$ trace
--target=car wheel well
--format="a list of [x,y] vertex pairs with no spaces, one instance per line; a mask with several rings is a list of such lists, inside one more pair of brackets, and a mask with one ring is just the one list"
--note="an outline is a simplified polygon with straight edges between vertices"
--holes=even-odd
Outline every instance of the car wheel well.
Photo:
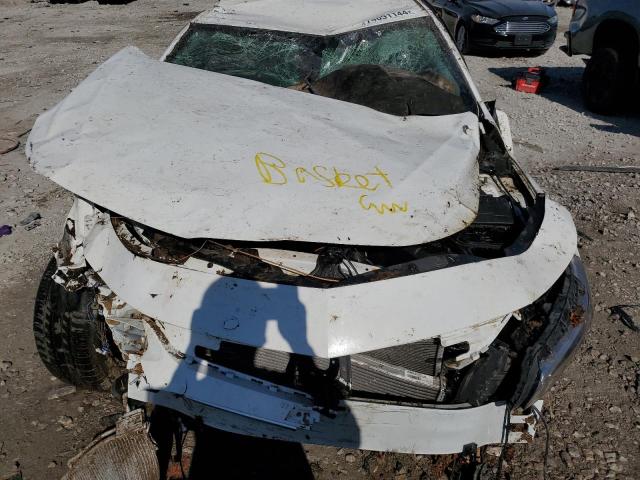
[[634,28],[626,22],[619,20],[606,20],[599,25],[594,37],[593,50],[594,51],[600,48],[613,48],[622,53],[637,56],[639,51],[639,40],[638,35]]
[[[468,53],[469,48],[468,43],[468,30],[467,26],[464,21],[460,19],[455,26],[453,38],[456,45],[460,51],[460,53],[464,55],[464,54]],[[458,37],[461,29],[464,29],[465,33],[465,39],[463,48],[460,48]]]

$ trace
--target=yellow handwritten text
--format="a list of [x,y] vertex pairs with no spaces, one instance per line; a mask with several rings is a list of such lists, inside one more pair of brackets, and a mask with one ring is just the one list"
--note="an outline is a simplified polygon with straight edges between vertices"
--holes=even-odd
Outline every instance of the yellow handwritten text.
[[290,167],[281,159],[269,153],[258,152],[254,159],[257,170],[264,183],[274,185],[285,185],[289,183],[289,178],[295,178],[299,184],[312,183],[318,183],[329,188],[346,188],[359,189],[373,192],[382,186],[393,187],[388,174],[377,166],[370,172],[358,174],[348,172],[334,167],[330,168],[322,165],[315,165],[310,168],[302,167]]
[[394,202],[392,202],[390,206],[383,202],[377,204],[373,202],[367,201],[367,194],[362,194],[358,200],[359,205],[365,210],[372,210],[376,212],[381,215],[388,213],[394,214],[399,212],[406,213],[408,209],[408,203],[405,201],[400,205]]
[[264,182],[268,184],[283,185],[287,184],[288,182],[287,178],[282,169],[286,167],[285,162],[278,158],[270,154],[262,152],[260,152],[255,155],[255,163],[258,171]]
[[[377,166],[367,173],[356,173],[337,168],[320,165],[314,165],[310,167],[290,166],[283,160],[272,154],[264,152],[257,152],[254,158],[256,168],[260,177],[265,184],[281,186],[286,185],[291,181],[301,184],[314,183],[328,188],[339,189],[354,189],[369,192],[376,192],[380,188],[387,188],[392,189],[393,185],[387,172]],[[383,202],[377,203],[370,201],[366,193],[358,197],[358,203],[362,209],[380,214],[389,214],[404,213],[408,212],[408,205],[406,201],[399,204],[394,202],[389,205]]]

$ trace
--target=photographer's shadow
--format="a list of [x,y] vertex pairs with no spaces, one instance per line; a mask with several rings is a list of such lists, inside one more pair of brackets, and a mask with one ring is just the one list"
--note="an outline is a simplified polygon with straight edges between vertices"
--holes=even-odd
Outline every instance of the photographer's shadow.
[[271,345],[278,345],[304,355],[315,355],[307,337],[308,332],[306,307],[300,302],[297,286],[272,284],[263,287],[259,282],[228,277],[222,277],[211,285],[205,294],[200,306],[193,314],[191,327],[192,331],[238,343],[258,347],[265,347],[268,338]]
[[[300,300],[297,286],[267,284],[230,277],[222,277],[210,286],[203,297],[200,307],[193,314],[191,327],[192,335],[186,358],[177,369],[169,386],[169,390],[178,391],[180,385],[197,382],[193,365],[196,353],[202,348],[195,339],[200,338],[204,335],[220,338],[235,345],[244,345],[249,354],[237,364],[250,368],[264,368],[256,362],[257,350],[250,348],[267,346],[275,350],[290,348],[298,355],[290,355],[285,370],[288,374],[297,369],[308,371],[306,378],[318,378],[325,374],[312,363],[314,351],[308,339],[309,328],[306,309]],[[195,432],[195,444],[187,479],[209,479],[214,476],[227,479],[282,478],[311,479],[313,475],[302,444],[240,435],[208,427],[197,420],[188,426]],[[161,469],[168,464],[172,443],[177,437],[172,433],[162,432],[164,425],[171,425],[170,413],[161,408],[155,415],[154,437],[159,444],[159,457],[162,464]],[[353,419],[347,414],[347,423],[358,442],[357,428]],[[217,393],[211,392],[212,399]]]

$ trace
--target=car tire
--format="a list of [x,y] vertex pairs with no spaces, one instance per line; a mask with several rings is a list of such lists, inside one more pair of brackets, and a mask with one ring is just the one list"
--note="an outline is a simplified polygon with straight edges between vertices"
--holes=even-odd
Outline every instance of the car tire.
[[469,53],[468,38],[468,33],[465,25],[461,23],[456,29],[455,40],[456,45],[459,51],[462,55]]
[[583,75],[582,86],[582,92],[586,107],[592,112],[600,114],[611,114],[620,111],[623,107],[625,98],[630,95],[634,82],[634,72],[633,63],[621,52],[613,48],[600,48],[594,51],[588,62]]
[[76,386],[104,390],[110,385],[109,378],[110,363],[108,357],[98,352],[102,348],[107,337],[107,326],[103,319],[91,313],[95,299],[95,293],[88,289],[82,289],[76,292],[69,292],[51,278],[57,267],[55,259],[51,259],[42,277],[37,293],[35,304],[33,326],[36,347],[40,358],[51,374],[66,382]]

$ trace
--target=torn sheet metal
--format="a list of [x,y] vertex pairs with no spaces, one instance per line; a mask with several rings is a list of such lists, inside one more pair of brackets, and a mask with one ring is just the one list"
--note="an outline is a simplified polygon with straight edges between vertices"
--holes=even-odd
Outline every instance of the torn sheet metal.
[[195,19],[193,23],[225,25],[321,35],[335,34],[370,26],[427,16],[428,12],[413,1],[402,0],[398,1],[370,0],[355,2],[345,2],[341,0],[301,0],[294,2],[286,0],[262,0],[258,1],[234,0],[222,0],[213,9],[202,14]]
[[528,250],[517,256],[501,258],[387,280],[329,289],[308,288],[264,283],[219,275],[203,261],[191,258],[183,265],[169,265],[134,256],[124,246],[108,221],[97,223],[85,240],[85,254],[88,262],[112,290],[127,303],[144,314],[184,331],[187,339],[189,331],[257,347],[329,358],[349,355],[435,337],[456,337],[456,332],[467,332],[495,319],[489,326],[491,331],[503,324],[506,316],[533,302],[549,289],[569,264],[576,250],[576,233],[570,214],[562,207],[548,200],[544,221],[537,236]]
[[124,359],[127,360],[130,355],[141,355],[146,349],[145,321],[142,314],[125,303],[111,292],[108,296],[97,294],[97,300],[102,308],[102,314],[111,331],[113,341],[116,345]]
[[400,117],[384,114],[362,106],[220,74],[154,61],[134,48],[126,48],[106,62],[53,109],[39,117],[29,137],[27,152],[34,169],[77,195],[138,222],[183,238],[203,237],[253,241],[290,240],[344,244],[411,245],[430,242],[459,232],[475,219],[478,208],[478,174],[479,130],[477,117],[471,113],[433,117]]

